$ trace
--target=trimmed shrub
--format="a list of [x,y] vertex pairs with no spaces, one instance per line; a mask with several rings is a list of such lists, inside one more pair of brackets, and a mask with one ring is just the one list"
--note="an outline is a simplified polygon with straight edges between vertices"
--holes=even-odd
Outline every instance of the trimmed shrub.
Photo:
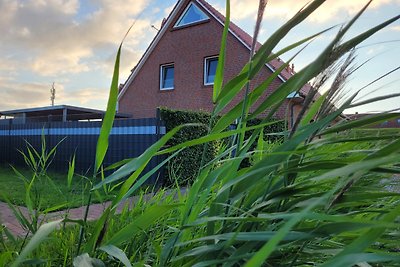
[[[280,142],[283,141],[283,135],[269,135],[272,133],[280,133],[285,131],[286,129],[286,122],[284,121],[273,118],[269,121],[277,123],[275,123],[264,127],[263,131],[264,135],[264,141],[276,142]],[[254,126],[259,124],[263,121],[262,120],[258,118],[251,120],[247,122],[247,126],[249,127]],[[253,131],[247,131],[245,135],[245,139],[249,138],[252,132]]]
[[[169,131],[180,125],[188,123],[199,123],[203,125],[197,126],[187,127],[178,132],[175,136],[168,141],[167,146],[173,146],[186,141],[196,139],[207,134],[211,117],[210,113],[199,111],[175,110],[164,108],[160,108],[160,118],[165,122],[166,131]],[[164,176],[165,185],[170,185],[175,183],[175,178],[179,185],[190,185],[199,170],[202,159],[203,151],[203,145],[199,145],[184,150],[168,163]],[[270,121],[276,121],[276,123],[264,127],[264,140],[274,142],[282,141],[283,137],[279,135],[269,135],[269,133],[278,133],[285,130],[285,122],[274,119]],[[219,148],[223,140],[208,143],[205,155],[204,162],[208,162],[216,156]],[[246,124],[249,126],[253,126],[261,123],[261,119],[253,119]],[[250,137],[252,131],[248,131],[245,136],[246,139]],[[249,164],[248,160],[245,160],[244,166],[248,166]]]
[[[180,131],[172,138],[168,141],[167,145],[170,146],[176,145],[186,141],[195,139],[204,136],[208,133],[208,128],[211,116],[209,113],[198,111],[173,110],[165,108],[160,108],[160,118],[165,122],[166,132],[180,125],[188,123],[198,123],[203,124],[198,126],[186,127]],[[167,186],[175,183],[175,178],[179,185],[184,185],[191,184],[194,178],[197,174],[201,163],[204,145],[200,145],[185,149],[169,162],[165,172],[165,182]],[[214,158],[217,153],[220,142],[212,142],[207,145],[207,149],[205,155],[205,162],[208,162]]]

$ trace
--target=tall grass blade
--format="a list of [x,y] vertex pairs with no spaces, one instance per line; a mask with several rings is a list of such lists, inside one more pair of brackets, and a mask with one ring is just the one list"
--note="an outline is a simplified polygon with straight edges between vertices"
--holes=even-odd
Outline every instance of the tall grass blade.
[[126,255],[122,250],[115,246],[111,245],[106,245],[108,246],[103,246],[98,249],[101,250],[105,252],[109,255],[119,260],[127,267],[132,267],[132,266],[129,260]]
[[24,248],[17,258],[10,267],[16,267],[21,265],[30,253],[40,245],[40,243],[44,241],[50,233],[54,231],[60,224],[63,221],[59,220],[55,221],[42,225],[35,234],[34,234],[29,242]]
[[226,10],[225,23],[223,32],[222,37],[220,50],[216,72],[214,81],[213,94],[213,103],[216,103],[216,101],[221,91],[222,86],[223,82],[225,63],[226,49],[226,45],[227,37],[229,32],[230,16],[230,0],[226,0]]
[[[385,232],[386,228],[384,226],[381,228],[374,228],[365,232],[362,234],[360,234],[358,238],[350,244],[348,245],[340,252],[332,258],[329,261],[322,265],[324,267],[330,267],[337,266],[337,262],[344,262],[345,264],[341,266],[352,266],[356,263],[366,261],[368,261],[370,254],[362,254],[365,258],[357,258],[350,260],[348,256],[354,254],[363,252],[364,250],[374,242]],[[399,215],[400,217],[400,206],[398,205],[394,209],[387,214],[382,217],[381,221],[386,222],[394,222]]]
[[71,162],[69,162],[69,165],[67,177],[67,184],[69,189],[71,189],[72,182],[73,176],[75,172],[75,155],[74,155]]
[[154,205],[146,209],[141,215],[137,217],[134,221],[123,228],[121,230],[111,237],[111,239],[107,241],[107,245],[119,245],[124,242],[128,240],[137,233],[144,230],[149,228],[155,221],[160,219],[169,212],[182,206],[182,204],[171,204],[169,205],[162,205],[158,206]]
[[109,136],[111,132],[116,112],[117,105],[118,91],[119,70],[121,49],[122,47],[122,42],[118,49],[115,62],[113,75],[109,95],[106,112],[104,116],[96,148],[95,166],[94,170],[95,174],[100,168],[102,164],[106,154],[109,145],[108,140]]
[[382,122],[397,118],[398,116],[397,114],[393,113],[382,113],[384,114],[380,114],[372,115],[352,121],[342,123],[334,126],[322,132],[322,134],[326,134],[345,131],[346,130],[358,128],[365,126],[373,125]]

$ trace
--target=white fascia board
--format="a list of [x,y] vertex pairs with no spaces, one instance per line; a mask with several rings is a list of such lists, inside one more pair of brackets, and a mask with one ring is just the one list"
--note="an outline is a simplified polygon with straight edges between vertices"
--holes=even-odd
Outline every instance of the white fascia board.
[[127,90],[139,71],[147,60],[149,56],[152,52],[158,43],[169,27],[172,21],[175,17],[183,4],[186,1],[180,0],[180,3],[176,5],[174,9],[169,17],[155,37],[143,56],[138,63],[131,74],[130,74],[121,91],[118,95],[118,102]]
[[[224,26],[224,23],[216,16],[203,5],[203,4],[196,0],[196,2],[206,10],[207,10],[210,15],[215,19],[223,26]],[[240,42],[248,49],[251,50],[251,47],[250,47],[238,36],[229,28],[229,32]],[[273,72],[275,72],[275,70],[270,64],[266,63],[265,66]],[[282,82],[286,82],[286,81],[279,73],[278,77]]]

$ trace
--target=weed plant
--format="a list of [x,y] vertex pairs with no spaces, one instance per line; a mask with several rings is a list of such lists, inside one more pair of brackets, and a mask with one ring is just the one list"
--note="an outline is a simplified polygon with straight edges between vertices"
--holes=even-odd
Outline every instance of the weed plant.
[[[61,220],[42,225],[18,253],[6,248],[1,258],[2,262],[12,262],[11,266],[18,266],[27,261],[44,261],[44,265],[71,266],[103,266],[107,265],[144,266],[374,266],[399,266],[400,259],[399,228],[400,204],[399,193],[387,190],[384,180],[399,173],[400,145],[399,135],[352,135],[354,129],[395,118],[398,114],[382,113],[352,121],[342,120],[340,116],[345,109],[383,99],[378,98],[356,103],[355,95],[336,101],[342,86],[351,71],[355,47],[372,35],[399,19],[399,15],[343,42],[343,36],[368,7],[369,3],[351,20],[340,29],[333,40],[320,55],[255,106],[257,101],[278,75],[293,59],[285,63],[253,91],[247,90],[253,78],[266,63],[312,40],[324,32],[309,36],[275,53],[271,52],[282,38],[326,1],[313,0],[279,29],[256,52],[253,45],[250,61],[232,81],[223,81],[224,60],[229,21],[229,1],[227,1],[226,18],[213,94],[215,124],[210,124],[208,135],[166,148],[165,144],[180,130],[191,125],[182,125],[172,129],[137,158],[119,164],[113,173],[93,187],[93,191],[103,187],[122,183],[111,204],[96,222],[88,223],[86,215],[74,228],[64,228]],[[120,204],[135,193],[151,174],[185,148],[203,144],[228,137],[234,140],[231,145],[223,146],[214,160],[202,162],[192,186],[182,195],[178,189],[168,196],[162,191],[149,201],[139,201],[130,209],[126,208],[121,216],[116,213]],[[306,105],[290,131],[275,133],[284,136],[284,141],[272,145],[262,141],[262,129],[289,94],[297,92],[313,78],[314,86],[305,101]],[[102,162],[108,146],[108,136],[112,126],[117,100],[120,47],[118,51],[107,110],[98,144],[93,181],[100,180]],[[165,154],[170,155],[159,166],[147,173],[142,172],[152,157]],[[245,90],[245,99],[225,113],[221,113],[241,90]],[[317,94],[317,90],[332,76],[333,70],[340,70],[326,93]],[[265,2],[260,1],[255,37],[258,33]],[[246,122],[257,117],[261,114],[267,114],[259,125],[248,126]],[[236,130],[224,130],[236,120],[240,121]],[[242,168],[240,163],[251,158],[249,166]],[[253,113],[249,113],[250,106],[255,108]],[[245,133],[250,131],[251,135],[247,138]]]

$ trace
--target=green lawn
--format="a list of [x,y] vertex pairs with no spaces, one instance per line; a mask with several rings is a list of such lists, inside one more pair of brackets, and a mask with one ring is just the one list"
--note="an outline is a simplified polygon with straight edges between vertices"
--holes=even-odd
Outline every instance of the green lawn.
[[[90,182],[87,178],[76,175],[73,178],[71,189],[67,187],[67,174],[51,172],[48,173],[49,178],[43,178],[36,181],[32,194],[39,196],[40,201],[42,208],[49,208],[64,205],[66,205],[58,209],[63,209],[69,207],[75,207],[85,205],[90,187]],[[7,197],[13,204],[25,206],[26,192],[26,186],[24,182],[13,170],[10,166],[4,165],[0,165],[0,201],[6,202]],[[103,192],[99,192],[99,194],[95,194],[94,202],[99,202],[113,198],[112,196],[108,196]],[[19,172],[29,179],[32,177],[31,172],[27,169],[17,168]]]

